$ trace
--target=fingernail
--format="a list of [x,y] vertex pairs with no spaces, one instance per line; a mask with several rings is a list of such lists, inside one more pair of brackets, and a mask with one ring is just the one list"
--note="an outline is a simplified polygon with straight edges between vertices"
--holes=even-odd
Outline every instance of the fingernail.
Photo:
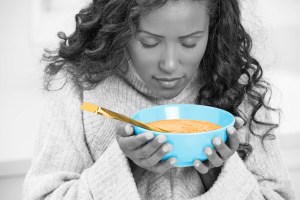
[[229,127],[227,130],[227,133],[231,135],[233,134],[235,130],[234,129],[233,127]]
[[215,140],[213,141],[215,145],[220,145],[221,143],[221,139],[218,137],[213,139]]
[[200,161],[199,160],[195,160],[194,162],[194,166],[197,167],[201,166],[200,165]]
[[149,132],[145,132],[147,133],[144,133],[146,139],[149,140],[153,139],[154,137],[153,133]]
[[166,137],[163,135],[159,135],[157,140],[159,144],[160,143],[161,144],[165,142],[166,141]]
[[170,158],[170,164],[172,165],[176,164],[176,158]]
[[242,127],[244,124],[244,120],[241,118],[237,118],[237,119],[239,122]]
[[171,148],[169,144],[165,144],[162,148],[163,152],[168,152]]
[[128,135],[132,134],[133,132],[133,127],[129,125],[127,125],[126,127],[125,125],[125,130]]
[[205,149],[205,153],[208,155],[211,155],[212,153],[211,147],[210,149],[209,147]]

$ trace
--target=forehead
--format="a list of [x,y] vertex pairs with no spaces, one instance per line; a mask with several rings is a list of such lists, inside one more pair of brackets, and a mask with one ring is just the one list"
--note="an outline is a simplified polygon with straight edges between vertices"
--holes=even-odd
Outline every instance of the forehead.
[[208,26],[209,20],[208,12],[207,7],[205,1],[201,1],[183,0],[182,1],[172,2],[168,3],[162,7],[152,11],[146,15],[140,17],[139,25],[139,29],[141,29],[156,33],[156,34],[163,35],[185,34],[192,31],[199,30],[204,30]]

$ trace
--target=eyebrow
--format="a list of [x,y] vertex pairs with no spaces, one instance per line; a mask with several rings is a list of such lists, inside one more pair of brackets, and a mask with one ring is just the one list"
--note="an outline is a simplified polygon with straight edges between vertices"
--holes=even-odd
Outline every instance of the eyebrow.
[[[148,31],[139,29],[139,30],[136,31],[139,33],[144,33],[160,38],[164,38],[164,36],[159,35],[152,33]],[[187,35],[178,37],[180,39],[182,39],[187,38],[200,33],[202,33],[205,31],[197,31],[193,32]]]

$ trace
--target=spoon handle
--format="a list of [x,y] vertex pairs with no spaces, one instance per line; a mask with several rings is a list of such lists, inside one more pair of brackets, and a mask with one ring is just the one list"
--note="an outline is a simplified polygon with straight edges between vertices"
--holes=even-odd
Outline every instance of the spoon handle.
[[163,132],[167,132],[167,131],[160,128],[149,125],[133,119],[128,117],[112,111],[108,109],[101,107],[97,106],[97,105],[86,102],[84,102],[81,106],[80,108],[83,110],[91,112],[102,115],[106,117],[114,119],[128,123],[141,127],[145,129],[154,131]]

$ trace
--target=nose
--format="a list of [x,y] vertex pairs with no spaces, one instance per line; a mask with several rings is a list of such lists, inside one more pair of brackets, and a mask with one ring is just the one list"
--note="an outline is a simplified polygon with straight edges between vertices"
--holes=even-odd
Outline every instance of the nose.
[[159,65],[161,70],[168,73],[171,73],[176,71],[179,65],[179,63],[177,54],[176,49],[173,45],[171,45],[167,47],[162,55],[161,60]]

